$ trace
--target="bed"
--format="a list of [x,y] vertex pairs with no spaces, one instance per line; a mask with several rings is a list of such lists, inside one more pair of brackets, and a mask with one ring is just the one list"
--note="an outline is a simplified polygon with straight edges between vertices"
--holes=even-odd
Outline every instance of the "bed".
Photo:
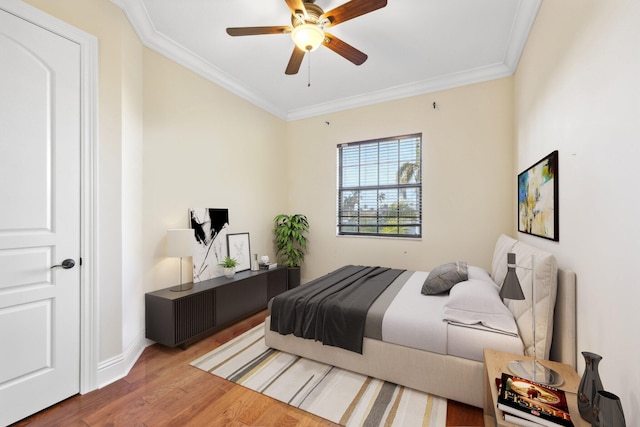
[[[398,276],[379,295],[372,297],[373,302],[367,311],[363,337],[348,349],[322,343],[323,336],[307,339],[299,332],[277,332],[292,307],[282,304],[284,300],[270,301],[271,314],[265,321],[265,341],[269,347],[475,406],[483,407],[483,374],[482,351],[484,347],[520,354],[533,354],[531,295],[531,273],[536,277],[536,351],[538,356],[566,363],[576,368],[575,333],[575,276],[572,272],[559,269],[553,255],[502,234],[495,243],[491,273],[475,266],[467,266],[466,276],[453,284],[450,290],[430,295],[422,295],[423,289],[431,271],[397,271],[389,274]],[[518,263],[535,258],[535,267],[532,271],[517,269],[526,301],[501,300],[496,304],[495,299],[507,270],[506,259],[509,252],[516,253]],[[431,270],[446,271],[460,267],[456,261]],[[311,286],[333,275],[329,274],[304,286]],[[289,292],[296,293],[295,289],[280,295],[286,299]]]

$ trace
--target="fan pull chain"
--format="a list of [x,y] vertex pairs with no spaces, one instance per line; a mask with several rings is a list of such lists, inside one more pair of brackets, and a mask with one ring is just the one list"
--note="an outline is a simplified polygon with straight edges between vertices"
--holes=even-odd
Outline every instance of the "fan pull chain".
[[311,50],[309,50],[308,53],[308,85],[306,86],[310,87],[311,85]]

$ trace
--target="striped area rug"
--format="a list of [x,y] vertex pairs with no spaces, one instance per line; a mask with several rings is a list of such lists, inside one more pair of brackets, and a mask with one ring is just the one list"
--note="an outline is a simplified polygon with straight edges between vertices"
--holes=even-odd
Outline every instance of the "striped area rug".
[[268,348],[264,343],[264,323],[191,362],[193,366],[341,425],[348,426],[400,426],[445,427],[447,403],[445,399],[345,370]]

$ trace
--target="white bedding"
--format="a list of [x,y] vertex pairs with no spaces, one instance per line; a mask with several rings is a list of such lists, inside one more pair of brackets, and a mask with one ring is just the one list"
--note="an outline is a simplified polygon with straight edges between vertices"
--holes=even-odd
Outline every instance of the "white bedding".
[[450,291],[435,295],[423,295],[421,289],[430,272],[420,271],[407,271],[382,293],[370,310],[366,320],[365,337],[387,343],[443,355],[451,355],[479,362],[483,361],[483,348],[489,348],[523,355],[524,347],[513,315],[498,296],[499,288],[485,270],[474,266],[468,266],[468,280],[456,284]]
[[423,284],[429,272],[418,272],[413,273],[406,283],[396,296],[385,312],[382,325],[382,340],[391,343],[442,354],[446,354],[447,348],[447,324],[442,319],[443,308],[448,298],[448,294],[424,296],[420,292]]
[[[445,355],[453,355],[481,362],[483,357],[483,348],[487,347],[519,354],[523,354],[523,345],[521,340],[518,336],[485,327],[480,324],[462,325],[443,320],[443,314],[446,305],[449,300],[449,294],[445,293],[437,295],[422,295],[420,291],[429,272],[416,271],[411,276],[387,308],[382,321],[382,340],[386,342]],[[517,330],[515,320],[511,318],[513,329]],[[487,274],[486,280],[491,281]],[[502,305],[501,301],[497,300],[498,304]],[[504,306],[503,310],[509,313]]]

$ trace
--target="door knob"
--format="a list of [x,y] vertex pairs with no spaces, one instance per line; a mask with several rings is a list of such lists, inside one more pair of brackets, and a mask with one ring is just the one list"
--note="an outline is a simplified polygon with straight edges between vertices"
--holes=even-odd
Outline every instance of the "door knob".
[[66,259],[59,265],[55,265],[50,268],[56,268],[61,267],[64,269],[70,269],[74,267],[75,265],[75,261],[72,259]]

